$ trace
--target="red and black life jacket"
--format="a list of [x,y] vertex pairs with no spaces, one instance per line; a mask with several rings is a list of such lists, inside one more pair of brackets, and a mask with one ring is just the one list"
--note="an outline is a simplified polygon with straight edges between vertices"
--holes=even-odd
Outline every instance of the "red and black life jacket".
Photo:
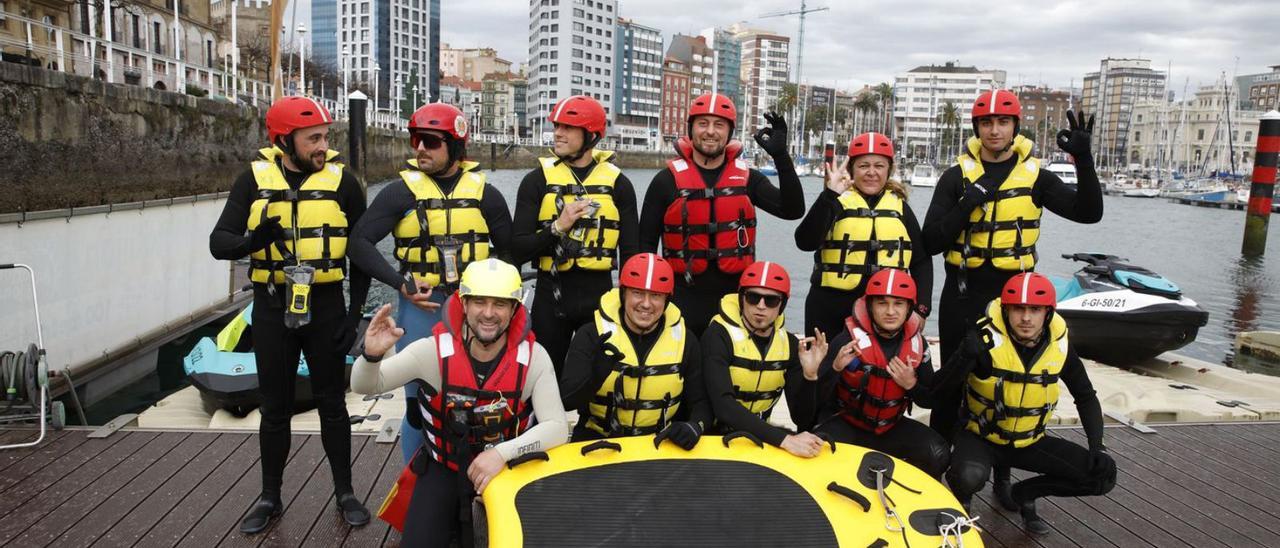
[[749,169],[745,161],[739,158],[742,143],[731,141],[725,151],[725,165],[716,184],[708,188],[692,159],[692,143],[684,136],[675,145],[682,157],[670,160],[667,165],[674,177],[677,196],[664,213],[663,257],[668,260],[676,273],[702,274],[708,267],[709,261],[714,260],[721,272],[738,274],[755,261],[756,221],[755,209],[747,193]]
[[[532,355],[535,338],[530,330],[526,309],[522,306],[518,307],[506,332],[506,350],[483,384],[479,385],[462,335],[465,319],[460,298],[455,294],[446,301],[442,320],[433,329],[441,371],[442,387],[436,394],[425,393],[432,388],[424,384],[419,387],[419,400],[425,421],[426,445],[432,457],[452,470],[465,470],[474,456],[492,446],[515,437],[528,428],[532,407],[521,399]],[[458,446],[461,439],[468,443],[465,447]]]
[[[891,429],[909,409],[910,401],[905,390],[894,381],[887,367],[891,358],[885,356],[877,338],[863,297],[855,302],[853,316],[845,319],[846,328],[861,353],[856,363],[843,370],[837,385],[837,399],[841,407],[840,416],[853,426],[879,434]],[[924,318],[913,312],[902,328],[903,340],[896,357],[913,368],[918,367],[928,349],[923,336]]]

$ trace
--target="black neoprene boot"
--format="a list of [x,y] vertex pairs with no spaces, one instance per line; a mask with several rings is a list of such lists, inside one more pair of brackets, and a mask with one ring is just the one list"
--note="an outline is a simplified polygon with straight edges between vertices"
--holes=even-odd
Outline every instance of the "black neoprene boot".
[[1020,512],[1026,531],[1036,535],[1046,535],[1051,531],[1050,526],[1043,519],[1038,516],[1034,499],[1021,503]]
[[366,525],[371,519],[371,514],[363,504],[357,499],[353,493],[348,492],[336,495],[336,504],[341,513],[344,520],[350,525],[354,527]]
[[1006,469],[1002,475],[998,470],[993,479],[992,491],[999,505],[1007,511],[1014,511],[1019,510],[1019,506],[1014,500],[1012,495],[1011,480]]
[[240,524],[240,531],[245,534],[255,534],[267,528],[272,518],[279,516],[282,512],[283,506],[278,495],[270,495],[263,492],[258,498]]

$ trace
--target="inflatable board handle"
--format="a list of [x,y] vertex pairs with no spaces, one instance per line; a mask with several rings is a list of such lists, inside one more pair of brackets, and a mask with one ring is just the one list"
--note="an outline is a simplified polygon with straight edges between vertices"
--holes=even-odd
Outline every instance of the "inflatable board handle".
[[867,548],[884,548],[890,545],[888,543],[884,538],[879,538],[870,544]]
[[827,442],[831,450],[832,454],[835,454],[837,449],[836,442],[825,432],[818,432],[814,434],[814,435]]
[[510,460],[507,464],[508,469],[512,469],[520,465],[533,460],[549,461],[548,453],[539,451],[525,454]]
[[837,482],[833,481],[827,485],[827,490],[843,496],[859,504],[862,508],[864,512],[868,512],[871,505],[869,500],[860,494],[846,487],[839,485]]
[[725,448],[728,448],[732,440],[739,438],[744,438],[754,443],[758,447],[762,449],[764,448],[764,443],[759,438],[748,432],[739,430],[726,435],[722,439],[722,443]]
[[602,449],[610,449],[618,452],[622,452],[622,447],[620,444],[604,440],[599,440],[581,448],[580,454],[584,456],[594,451]]

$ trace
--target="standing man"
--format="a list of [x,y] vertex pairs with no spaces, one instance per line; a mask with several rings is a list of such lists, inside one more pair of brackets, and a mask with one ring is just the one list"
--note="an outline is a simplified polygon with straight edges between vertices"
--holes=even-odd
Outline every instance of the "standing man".
[[779,175],[780,189],[740,158],[741,143],[730,141],[736,118],[736,108],[728,96],[709,94],[694,99],[689,112],[687,129],[689,136],[676,141],[678,158],[668,161],[668,169],[657,172],[646,193],[640,217],[640,248],[646,251],[658,251],[661,241],[661,255],[671,263],[676,275],[674,301],[684,313],[690,329],[700,335],[716,313],[721,297],[736,291],[739,274],[755,260],[756,234],[756,207],[785,220],[800,219],[805,211],[803,190],[786,146],[787,122],[779,115],[767,112],[764,116],[771,126],[756,131],[755,140],[773,159]]
[[[719,432],[746,431],[763,441],[801,457],[810,458],[817,456],[824,443],[820,437],[806,430],[813,425],[816,413],[819,366],[828,350],[825,335],[819,331],[813,337],[799,340],[784,328],[783,310],[790,293],[790,278],[785,269],[777,263],[759,261],[747,267],[742,273],[737,292],[722,296],[719,312],[703,334],[702,342],[708,393],[711,398]],[[790,417],[801,431],[796,433],[768,423],[771,412],[785,391]]]
[[362,184],[335,160],[339,153],[328,148],[329,127],[333,120],[326,108],[306,97],[285,97],[276,101],[265,114],[270,147],[259,150],[259,157],[235,182],[223,211],[210,236],[210,251],[217,260],[237,260],[250,256],[250,276],[254,289],[253,316],[254,350],[262,399],[259,435],[263,490],[240,524],[241,531],[250,535],[261,531],[284,510],[280,492],[289,447],[295,380],[301,354],[305,354],[321,423],[321,437],[333,478],[336,503],[346,521],[353,526],[365,525],[371,516],[352,491],[350,463],[350,424],[345,402],[345,356],[352,347],[371,279],[359,267],[350,270],[350,304],[344,302],[342,281],[348,277],[346,258],[348,227],[357,222],[367,207]]
[[[939,304],[939,331],[943,364],[949,359],[990,300],[996,297],[1007,280],[1021,272],[1033,270],[1038,258],[1036,249],[1043,207],[1074,222],[1095,223],[1102,219],[1103,207],[1101,187],[1094,168],[1090,147],[1093,119],[1067,111],[1069,126],[1057,134],[1057,146],[1073,156],[1079,177],[1078,191],[1070,188],[1032,156],[1033,142],[1019,134],[1021,110],[1017,96],[1010,91],[1001,89],[982,93],[971,108],[974,136],[967,141],[967,149],[939,179],[922,230],[929,255],[945,254],[945,281]],[[930,426],[949,439],[953,435],[960,394],[940,394],[931,413]]]
[[706,397],[697,338],[686,328],[679,309],[669,302],[675,276],[667,261],[650,252],[633,255],[623,266],[619,275],[619,288],[606,293],[601,298],[592,322],[581,327],[574,336],[565,362],[565,372],[560,385],[566,408],[578,410],[580,419],[572,434],[575,441],[613,437],[655,434],[687,450],[692,449],[711,422],[711,410]]
[[[455,106],[436,102],[417,109],[408,122],[410,142],[416,154],[399,174],[401,179],[384,186],[353,231],[350,254],[353,263],[390,287],[399,289],[400,295],[396,310],[397,323],[407,334],[396,342],[398,352],[415,340],[429,336],[434,325],[440,321],[440,305],[457,287],[461,274],[469,263],[502,254],[509,249],[511,218],[504,198],[498,190],[488,184],[477,163],[465,160],[468,129],[465,116]],[[422,423],[415,382],[405,387],[406,411],[401,427],[401,451],[406,463],[422,442]],[[384,259],[376,244],[393,232],[398,270]]]
[[[964,390],[963,430],[956,435],[947,481],[967,513],[972,496],[985,484],[993,466],[1018,468],[1041,474],[1014,484],[1009,491],[1014,507],[1020,511],[1027,531],[1047,535],[1050,526],[1036,514],[1035,499],[1048,496],[1101,496],[1112,490],[1116,481],[1116,464],[1104,448],[1102,410],[1083,364],[1069,343],[1066,321],[1055,314],[1056,296],[1052,282],[1038,273],[1020,273],[1011,278],[998,297],[989,302],[984,315],[940,373],[940,387]],[[1088,441],[1088,448],[1046,433],[1045,429],[1059,400],[1059,381],[1065,384],[1073,398]]]
[[533,329],[551,357],[558,375],[562,370],[565,355],[575,331],[592,320],[592,315],[601,296],[613,288],[612,273],[619,263],[637,252],[638,225],[634,190],[631,183],[611,161],[613,152],[594,149],[605,134],[607,116],[601,104],[587,95],[567,97],[556,105],[550,118],[554,128],[554,157],[539,158],[540,167],[529,172],[520,183],[514,220],[513,253],[516,264],[533,261],[538,274],[531,314]]

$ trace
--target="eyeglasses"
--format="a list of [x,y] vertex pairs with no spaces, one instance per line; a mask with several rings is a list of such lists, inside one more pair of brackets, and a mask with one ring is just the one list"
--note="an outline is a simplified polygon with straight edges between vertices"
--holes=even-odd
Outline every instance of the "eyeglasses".
[[777,308],[782,304],[783,297],[779,295],[770,295],[754,292],[744,292],[743,296],[747,304],[751,306],[758,306],[762,300],[767,308]]
[[415,150],[421,145],[428,150],[433,150],[438,149],[445,144],[445,139],[435,134],[422,132],[415,132],[410,134],[411,145]]

